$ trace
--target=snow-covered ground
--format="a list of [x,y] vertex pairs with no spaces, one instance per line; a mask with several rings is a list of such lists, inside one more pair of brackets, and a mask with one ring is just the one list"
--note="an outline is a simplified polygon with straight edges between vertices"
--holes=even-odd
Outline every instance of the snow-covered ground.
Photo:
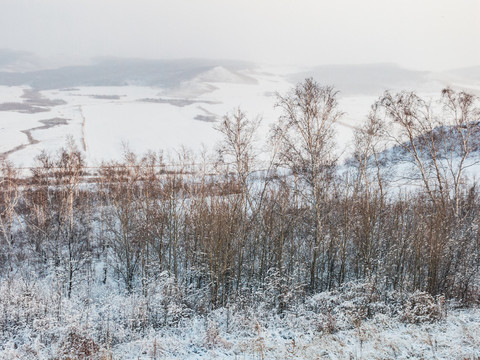
[[[152,284],[147,295],[137,294],[126,295],[119,292],[112,281],[103,286],[100,279],[90,278],[89,282],[77,289],[71,299],[63,298],[55,276],[45,279],[28,279],[20,275],[0,281],[0,320],[6,330],[0,334],[0,359],[22,359],[73,358],[90,353],[94,358],[133,359],[353,359],[477,359],[480,355],[480,310],[476,308],[464,309],[443,307],[433,322],[425,318],[420,322],[405,321],[405,305],[386,303],[381,300],[365,300],[372,295],[367,284],[350,284],[338,292],[326,292],[307,297],[305,304],[299,304],[281,314],[270,308],[267,297],[253,307],[246,305],[215,309],[203,314],[192,312],[187,303],[201,300],[182,297],[182,292],[175,292],[174,280],[167,276]],[[371,316],[366,316],[365,307],[371,310]]]
[[[89,164],[96,165],[102,161],[121,158],[125,143],[136,153],[163,150],[171,152],[179,149],[182,145],[197,152],[204,147],[213,151],[220,136],[214,129],[216,121],[240,107],[249,117],[261,117],[263,121],[258,133],[261,147],[267,143],[270,125],[278,119],[280,109],[275,109],[276,93],[285,94],[294,87],[296,77],[291,74],[309,74],[307,68],[253,65],[240,70],[217,65],[168,87],[155,87],[128,85],[122,86],[85,86],[37,91],[25,86],[0,86],[0,153],[18,166],[32,166],[34,157],[43,149],[52,152],[64,145],[67,136],[72,136],[83,151]],[[353,129],[362,123],[376,99],[382,94],[355,91],[339,88],[339,107],[345,114],[338,124],[337,131],[338,152],[344,156],[352,150]],[[409,90],[419,89],[420,95],[429,98],[438,98],[440,89],[445,85],[442,81],[428,77]],[[322,72],[329,79],[343,76]],[[478,84],[471,82],[469,89],[479,90]],[[64,119],[62,124],[49,121],[52,119]],[[465,80],[459,79],[460,88],[465,87]],[[332,85],[322,83],[322,79],[315,79],[322,85]],[[399,84],[391,84],[394,89]]]
[[[62,99],[66,104],[49,107],[45,107],[48,111],[32,113],[23,113],[12,111],[0,111],[0,152],[7,153],[9,159],[18,165],[31,166],[34,158],[41,150],[54,151],[64,145],[66,136],[71,135],[85,152],[89,163],[95,164],[105,160],[121,158],[124,144],[128,144],[131,150],[141,153],[151,150],[156,151],[161,149],[169,151],[176,150],[182,145],[196,151],[200,150],[203,145],[212,150],[220,136],[214,129],[215,124],[221,117],[239,107],[251,117],[259,116],[264,118],[261,138],[265,138],[269,125],[277,116],[274,107],[275,100],[274,91],[286,92],[292,85],[279,75],[268,73],[237,74],[222,68],[215,68],[173,89],[131,86],[109,87],[82,87],[70,89],[42,91],[41,95],[49,99]],[[22,94],[26,87],[8,87],[2,86],[0,90],[3,102],[23,103]],[[42,125],[41,121],[55,118],[67,119],[68,124],[36,129]],[[29,141],[26,131],[30,131],[34,141]]]
[[[301,317],[288,319],[298,323],[296,329],[287,336],[283,333],[290,325],[285,322],[278,324],[272,323],[266,328],[252,320],[250,333],[244,334],[217,332],[215,327],[205,327],[205,320],[198,319],[187,325],[184,336],[178,336],[182,329],[173,329],[138,340],[117,348],[114,357],[126,359],[130,358],[151,359],[154,353],[154,343],[159,358],[168,359],[259,359],[423,359],[477,359],[480,355],[480,311],[476,309],[467,311],[461,310],[452,311],[446,320],[433,324],[406,324],[385,316],[379,316],[363,322],[356,327],[331,334],[318,332],[301,324],[306,320]],[[212,332],[217,336],[213,338],[212,345],[208,343]]]
[[[262,117],[258,137],[261,146],[266,144],[271,124],[278,119],[280,109],[275,109],[276,98],[275,93],[285,94],[295,86],[286,76],[300,69],[276,67],[258,67],[250,70],[232,71],[222,67],[216,67],[172,88],[132,86],[107,86],[81,87],[40,91],[38,95],[48,100],[64,100],[64,104],[42,107],[43,112],[0,111],[0,152],[18,166],[32,166],[34,157],[43,149],[52,152],[64,145],[67,136],[72,136],[79,147],[85,152],[88,163],[94,166],[102,161],[121,158],[125,143],[136,153],[163,150],[170,152],[178,150],[182,145],[197,152],[203,147],[213,151],[219,138],[219,133],[214,130],[215,122],[240,107],[250,117]],[[346,113],[337,128],[338,152],[347,154],[351,147],[353,129],[364,120],[377,96],[367,95],[342,95],[340,88],[339,108]],[[0,86],[0,103],[29,103],[22,94],[30,89],[25,86]],[[65,119],[68,124],[45,127],[41,121],[58,118]]]

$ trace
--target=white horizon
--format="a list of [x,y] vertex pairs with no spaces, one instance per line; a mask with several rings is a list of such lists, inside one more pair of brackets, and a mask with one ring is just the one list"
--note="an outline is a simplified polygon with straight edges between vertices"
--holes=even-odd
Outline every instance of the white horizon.
[[134,2],[123,0],[45,0],[4,0],[0,5],[0,48],[28,51],[60,64],[86,63],[90,58],[106,56],[154,59],[200,58],[215,59],[234,59],[276,65],[310,66],[315,65],[394,63],[404,68],[429,71],[438,71],[480,65],[480,49],[476,44],[480,35],[478,20],[480,1],[462,0],[454,2],[447,0],[399,1],[369,0],[364,1],[342,0],[334,2],[306,0],[266,0],[260,1],[246,0],[239,2],[216,0],[191,1],[142,0]]

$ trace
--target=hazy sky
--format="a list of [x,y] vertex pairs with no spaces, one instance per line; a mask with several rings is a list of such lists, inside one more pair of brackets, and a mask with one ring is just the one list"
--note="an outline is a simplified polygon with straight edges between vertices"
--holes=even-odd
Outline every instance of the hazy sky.
[[438,70],[456,67],[480,65],[480,0],[223,0],[0,0],[0,47],[33,52],[44,57],[59,57],[84,59],[94,56],[109,56],[163,58],[180,58],[189,57],[241,59],[267,63],[307,65],[317,64],[395,62],[405,67],[426,70]]

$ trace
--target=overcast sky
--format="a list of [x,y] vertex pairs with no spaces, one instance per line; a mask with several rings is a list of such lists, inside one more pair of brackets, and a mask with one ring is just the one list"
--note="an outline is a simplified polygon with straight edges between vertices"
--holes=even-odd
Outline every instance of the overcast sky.
[[440,70],[449,68],[480,65],[480,0],[223,0],[0,0],[0,48],[31,51],[43,57],[82,59],[97,56],[111,56],[157,58],[180,58],[191,57],[253,60],[264,63],[306,65],[392,62],[408,68],[424,70]]

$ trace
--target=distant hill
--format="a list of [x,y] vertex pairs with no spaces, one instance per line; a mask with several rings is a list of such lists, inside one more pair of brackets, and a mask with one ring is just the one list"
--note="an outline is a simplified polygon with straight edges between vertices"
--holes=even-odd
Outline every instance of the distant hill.
[[449,78],[451,82],[452,81],[466,85],[472,85],[480,87],[480,66],[475,66],[473,67],[469,67],[453,69],[444,72],[443,74]]
[[296,84],[308,77],[312,77],[322,85],[332,85],[343,94],[350,95],[362,94],[373,95],[379,95],[386,90],[414,90],[418,92],[437,92],[443,88],[448,86],[480,94],[480,66],[455,69],[439,72],[408,70],[394,64],[384,64],[344,65],[325,65],[313,67],[298,73],[290,74],[288,79]]
[[[55,68],[42,68],[42,62],[32,53],[0,49],[0,84],[9,86],[28,85],[37,90],[69,88],[81,86],[123,86],[127,85],[152,86],[181,90],[185,83],[194,80],[195,84],[190,83],[189,87],[195,86],[206,87],[205,83],[225,82],[248,83],[255,84],[256,80],[240,70],[254,69],[256,65],[248,62],[229,60],[193,59],[151,60],[107,57],[93,59],[89,65],[66,66]],[[395,64],[383,63],[377,64],[343,65],[321,65],[285,75],[286,80],[294,84],[302,81],[310,76],[323,85],[332,85],[344,95],[379,95],[386,90],[414,90],[420,92],[437,92],[444,87],[451,86],[480,94],[480,66],[456,69],[440,72],[418,71],[405,69]]]
[[302,72],[290,75],[289,79],[293,82],[297,83],[308,77],[312,77],[322,85],[332,85],[344,94],[367,94],[380,95],[384,90],[395,89],[416,89],[418,85],[427,81],[428,72],[407,70],[393,64],[366,64],[364,65],[327,65],[317,66]]
[[20,72],[36,70],[40,67],[40,59],[35,55],[29,52],[23,51],[18,51],[7,49],[0,49],[0,72]]
[[480,66],[472,66],[474,67],[469,67],[453,69],[446,71],[446,73],[447,73],[468,79],[480,82]]
[[24,72],[0,72],[0,85],[14,86],[19,85],[28,85],[38,90],[42,90],[73,87],[78,86],[116,86],[131,85],[152,86],[173,87],[200,74],[220,66],[233,71],[249,67],[249,63],[237,61],[222,61],[195,59],[169,60],[152,60],[134,59],[102,58],[94,61],[93,65],[70,66],[53,69]]

